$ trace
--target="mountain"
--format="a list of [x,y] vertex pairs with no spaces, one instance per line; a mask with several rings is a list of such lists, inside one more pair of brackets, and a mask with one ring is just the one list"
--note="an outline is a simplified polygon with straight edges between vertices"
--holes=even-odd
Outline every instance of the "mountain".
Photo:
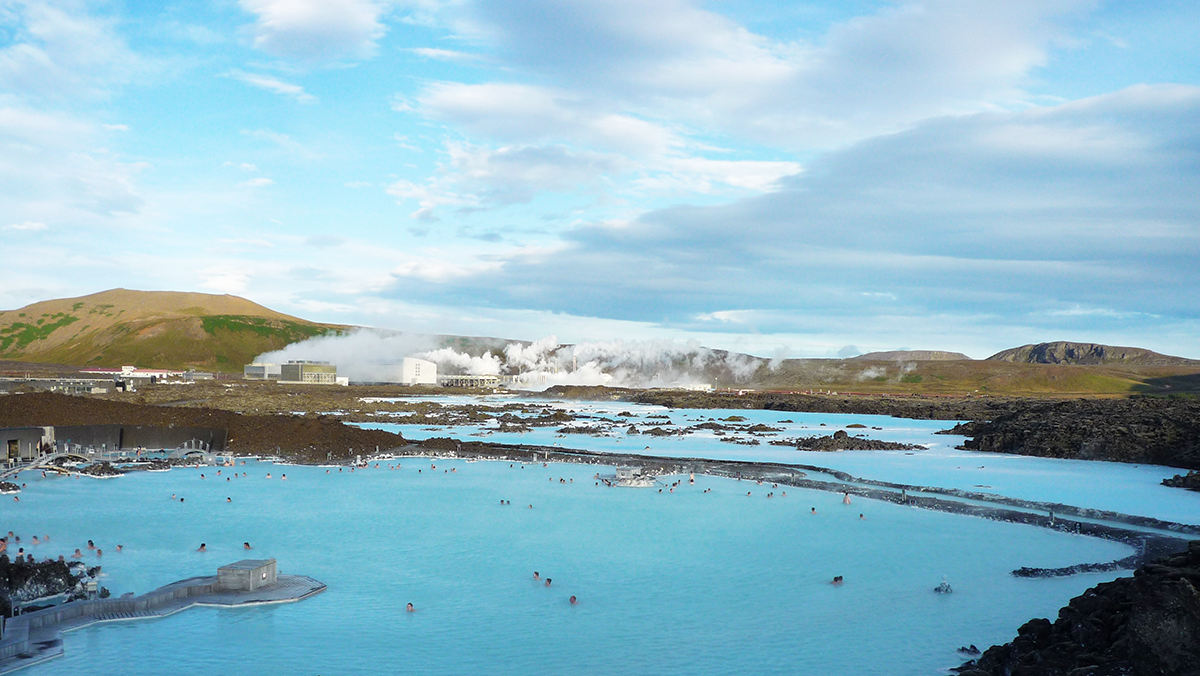
[[852,360],[867,361],[945,361],[968,360],[972,359],[963,353],[931,350],[897,350],[895,351],[881,351],[867,353],[853,357]]
[[990,361],[1042,364],[1097,365],[1112,365],[1117,364],[1143,366],[1200,366],[1200,361],[1157,353],[1143,348],[1111,346],[1099,344],[1059,341],[1032,345],[1027,345],[1002,351],[986,359]]
[[186,368],[238,372],[257,355],[319,335],[343,332],[350,327],[315,323],[274,311],[238,296],[211,294],[114,289],[90,295],[35,303],[17,310],[0,311],[0,360],[63,364],[77,367],[134,365],[146,368]]

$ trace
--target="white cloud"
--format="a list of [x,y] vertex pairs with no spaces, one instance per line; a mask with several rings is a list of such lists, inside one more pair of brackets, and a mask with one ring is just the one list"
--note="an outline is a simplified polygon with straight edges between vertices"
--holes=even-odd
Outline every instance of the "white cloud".
[[263,187],[272,185],[276,182],[268,178],[262,177],[258,177],[239,183],[239,187]]
[[25,2],[18,0],[5,3],[0,10],[0,33],[6,33],[7,45],[0,49],[0,92],[14,93],[27,97],[72,100],[103,97],[109,94],[112,87],[132,81],[138,75],[149,70],[149,64],[133,52],[117,34],[113,20],[91,16],[73,2]]
[[513,71],[609,102],[607,106],[641,117],[686,120],[690,126],[799,149],[836,147],[874,135],[898,131],[928,117],[1025,106],[1031,97],[1023,90],[1033,70],[1048,63],[1050,47],[1066,38],[1068,22],[1090,6],[1083,0],[1021,0],[999,4],[982,0],[935,0],[891,6],[835,25],[812,40],[781,41],[754,34],[730,20],[683,0],[646,3],[635,0],[586,0],[569,4],[550,0],[526,0],[516,12],[509,4],[471,3],[457,19],[470,25],[469,32],[500,50]]
[[199,286],[203,288],[212,290],[220,293],[241,294],[245,292],[251,277],[246,267],[232,264],[218,264],[199,270],[200,279]]
[[235,69],[230,71],[224,75],[255,87],[269,91],[273,93],[290,97],[301,103],[311,104],[317,102],[317,97],[306,92],[302,86],[286,82],[270,76],[240,71]]
[[481,55],[458,51],[434,48],[411,48],[409,51],[424,58],[455,63],[467,63],[476,62],[482,60]]
[[6,215],[17,220],[40,222],[87,224],[109,223],[113,217],[136,213],[142,208],[143,200],[134,184],[134,176],[148,166],[142,163],[124,161],[118,156],[96,148],[104,135],[101,127],[64,113],[48,113],[21,107],[0,107],[0,201],[6,204]]
[[782,179],[777,190],[727,205],[676,207],[649,212],[625,225],[581,225],[564,237],[564,247],[551,256],[528,256],[522,250],[499,253],[503,267],[422,286],[404,285],[404,292],[437,300],[469,298],[497,307],[599,315],[612,319],[662,322],[681,328],[723,327],[791,334],[830,332],[831,353],[849,342],[870,346],[895,344],[883,327],[895,326],[908,343],[941,346],[925,323],[965,337],[987,350],[1053,326],[1113,336],[1183,324],[1200,314],[1200,268],[1200,175],[1193,153],[1200,127],[1200,86],[1138,86],[1060,106],[930,120],[904,132],[866,141],[813,160],[802,173]]
[[633,116],[608,112],[606,105],[583,95],[529,85],[496,83],[475,85],[442,82],[431,85],[418,97],[422,114],[459,125],[469,132],[500,140],[528,143],[565,140],[574,141],[599,149],[620,152],[634,156],[662,154],[683,144],[683,140],[668,128]]
[[309,62],[343,57],[364,58],[374,55],[377,49],[377,42],[387,30],[380,20],[385,8],[384,3],[371,0],[240,0],[241,8],[257,17],[253,27],[255,47],[270,54]]
[[16,223],[4,226],[4,229],[22,231],[40,231],[44,230],[48,227],[45,223],[32,221],[27,221],[20,223]]

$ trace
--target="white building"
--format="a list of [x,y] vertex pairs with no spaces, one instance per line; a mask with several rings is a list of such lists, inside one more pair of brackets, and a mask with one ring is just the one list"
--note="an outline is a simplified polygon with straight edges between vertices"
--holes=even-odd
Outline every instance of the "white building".
[[432,362],[415,358],[407,357],[403,359],[400,383],[407,385],[437,385],[437,365]]

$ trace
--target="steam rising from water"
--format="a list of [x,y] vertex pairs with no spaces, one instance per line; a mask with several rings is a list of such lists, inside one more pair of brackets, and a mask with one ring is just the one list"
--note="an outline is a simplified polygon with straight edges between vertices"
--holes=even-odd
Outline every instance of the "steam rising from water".
[[492,341],[455,341],[457,346],[445,346],[445,340],[436,337],[363,329],[348,335],[314,338],[259,357],[257,361],[276,362],[303,359],[335,362],[339,373],[358,383],[395,380],[403,357],[416,357],[436,363],[441,374],[501,375],[518,377],[517,387],[542,390],[554,385],[607,385],[629,387],[681,386],[702,384],[725,385],[748,382],[768,361],[751,356],[708,349],[693,341],[608,341],[563,345],[552,335],[531,343]]

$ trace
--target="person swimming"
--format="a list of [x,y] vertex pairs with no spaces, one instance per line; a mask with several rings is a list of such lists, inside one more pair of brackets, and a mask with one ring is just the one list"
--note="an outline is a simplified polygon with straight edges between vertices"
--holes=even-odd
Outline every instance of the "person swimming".
[[231,503],[232,501],[231,497],[227,497],[227,503]]
[[207,543],[202,543],[197,550],[199,552],[205,552],[207,551],[206,544]]
[[534,571],[533,574],[533,579],[536,580],[540,580],[540,575],[538,571]]
[[413,604],[413,603],[410,602],[406,604],[406,612],[415,612],[415,608]]
[[551,578],[546,578],[544,587],[550,587],[552,582]]
[[576,605],[577,603],[577,598],[575,595],[571,595],[569,599],[569,603],[572,605]]
[[835,586],[839,586],[843,584],[843,576],[839,575],[834,577],[830,584]]
[[98,548],[95,551],[97,557],[101,557],[102,555],[102,549]]
[[72,558],[77,558],[75,559],[82,558],[82,555],[83,556],[80,549],[78,548],[77,547],[72,555]]
[[251,550],[252,548],[249,542],[244,542],[243,545],[244,550]]
[[118,544],[116,545],[116,549],[118,552],[122,552],[123,550],[123,546],[122,544]]
[[87,544],[87,548],[90,550],[94,550],[95,549],[95,545],[93,541],[89,539]]
[[863,513],[859,513],[861,514],[859,516],[860,520],[865,520],[865,517]]
[[811,512],[810,513],[814,515],[817,513],[815,506],[811,508]]

